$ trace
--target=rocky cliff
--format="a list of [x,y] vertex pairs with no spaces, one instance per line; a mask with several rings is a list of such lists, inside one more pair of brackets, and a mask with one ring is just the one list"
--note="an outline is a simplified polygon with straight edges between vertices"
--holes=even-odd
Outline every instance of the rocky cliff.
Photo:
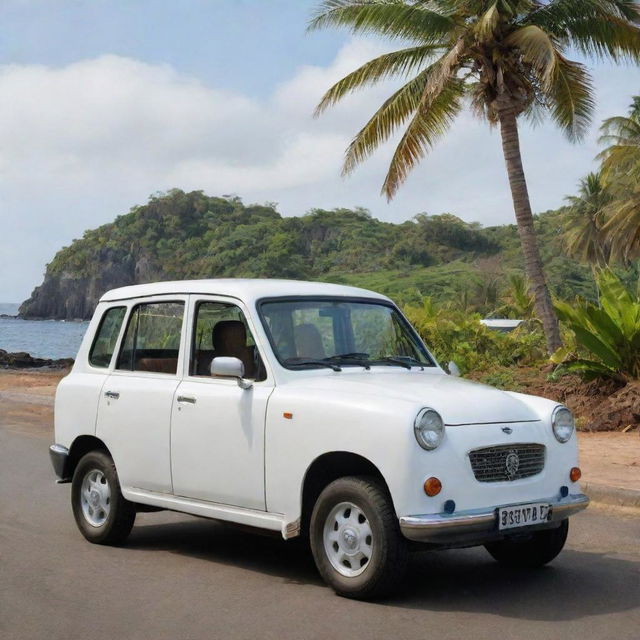
[[[115,222],[85,233],[84,237],[58,252],[53,260],[47,267],[43,283],[35,288],[29,299],[23,302],[19,309],[19,316],[24,318],[39,319],[89,320],[101,296],[110,289],[133,284],[138,284],[166,278],[165,270],[159,265],[153,244],[145,241],[149,234],[153,239],[163,226],[163,200],[179,197],[202,196],[199,192],[193,194],[173,193],[169,196],[152,199],[148,206],[135,208],[128,215],[118,217]],[[146,231],[148,235],[136,233],[142,229]]]
[[96,274],[86,275],[77,274],[70,270],[63,270],[59,272],[47,272],[43,283],[34,289],[29,299],[20,306],[19,315],[24,318],[89,319],[100,297],[107,290],[136,282],[135,273],[135,261],[129,256],[121,256],[118,252],[104,250],[97,252],[95,259],[100,265],[100,269]]

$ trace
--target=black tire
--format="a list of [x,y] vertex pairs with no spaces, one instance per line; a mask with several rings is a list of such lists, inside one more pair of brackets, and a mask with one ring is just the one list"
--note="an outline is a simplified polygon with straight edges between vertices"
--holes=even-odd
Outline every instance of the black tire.
[[[136,516],[136,510],[134,504],[126,500],[122,495],[114,462],[108,454],[102,451],[92,451],[81,458],[73,474],[71,495],[72,509],[77,526],[84,537],[89,541],[96,544],[115,545],[123,543],[131,532]],[[106,508],[102,506],[102,499],[97,507],[92,507],[92,499],[87,500],[85,495],[85,505],[83,509],[83,483],[97,477],[101,480],[95,483],[109,488],[110,496],[104,500]],[[93,509],[93,513],[85,513],[85,509]],[[90,522],[91,517],[95,520],[94,524]]]
[[528,539],[520,541],[507,539],[485,545],[485,547],[495,560],[506,566],[521,568],[535,568],[540,567],[552,561],[563,550],[568,534],[568,519],[564,519],[559,527],[536,532]]
[[[349,476],[334,481],[323,490],[315,503],[310,524],[310,545],[316,565],[323,579],[339,595],[355,599],[372,599],[391,594],[398,589],[406,570],[407,558],[407,544],[401,533],[390,497],[380,481],[374,477]],[[360,575],[345,576],[335,568],[325,549],[324,538],[325,526],[333,528],[328,519],[341,503],[351,503],[360,511],[371,531],[371,536],[364,536],[363,541],[356,537],[357,549],[367,544],[366,551],[371,557],[361,566],[352,568]],[[346,531],[346,526],[335,531],[342,544],[351,531]],[[351,514],[348,508],[345,513]]]

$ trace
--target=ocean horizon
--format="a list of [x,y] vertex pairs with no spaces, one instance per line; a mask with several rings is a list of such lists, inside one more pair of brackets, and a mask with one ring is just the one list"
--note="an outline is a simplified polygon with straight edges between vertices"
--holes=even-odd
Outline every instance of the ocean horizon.
[[[48,359],[75,358],[78,350],[87,328],[89,322],[48,320],[27,320],[14,317],[0,317],[0,349],[10,352],[26,352],[34,357]],[[19,303],[0,303],[0,315],[16,316],[20,305]]]

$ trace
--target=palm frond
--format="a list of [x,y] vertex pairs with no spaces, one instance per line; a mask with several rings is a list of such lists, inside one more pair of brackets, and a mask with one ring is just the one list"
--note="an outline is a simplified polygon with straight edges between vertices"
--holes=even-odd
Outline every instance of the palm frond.
[[440,42],[442,38],[448,35],[455,26],[455,21],[450,17],[426,7],[421,3],[408,3],[397,0],[324,0],[309,23],[308,29],[312,30],[330,27],[345,27],[355,34],[367,35],[374,34],[393,39],[402,39],[415,41],[425,44],[432,44]]
[[505,43],[518,49],[524,62],[529,65],[538,79],[540,90],[547,99],[547,105],[551,112],[552,117],[571,141],[580,140],[587,131],[595,105],[591,79],[584,65],[567,59],[549,34],[536,25],[527,25],[513,32],[505,39]]
[[556,51],[556,61],[551,85],[546,93],[553,99],[550,106],[551,116],[571,141],[580,140],[587,132],[595,105],[591,78],[584,65],[568,60]]
[[564,240],[568,253],[577,259],[594,264],[601,265],[607,264],[610,254],[610,244],[608,236],[603,230],[606,220],[606,208],[612,198],[610,191],[605,187],[601,173],[591,173],[580,181],[579,195],[566,198],[569,207]]
[[602,172],[605,180],[610,183],[615,181],[622,187],[626,186],[621,184],[630,178],[636,180],[640,177],[640,146],[631,142],[627,144],[617,144],[611,145],[596,156],[596,158],[602,161]]
[[[631,117],[620,116],[616,116],[604,120],[601,126],[601,131],[604,136],[614,136],[617,138],[634,138],[640,141],[640,120],[637,120]],[[603,142],[602,138],[599,142]]]
[[498,0],[495,0],[486,11],[482,14],[475,27],[475,30],[479,38],[483,40],[492,36],[496,29],[499,22],[500,16],[498,8]]
[[640,60],[640,17],[640,10],[637,3],[629,0],[553,0],[533,14],[526,20],[563,40],[564,44],[571,46],[584,54],[601,58],[609,57],[617,61],[623,58],[634,60]]
[[505,40],[505,44],[515,47],[519,50],[524,61],[534,68],[543,85],[548,89],[552,86],[558,61],[558,53],[554,44],[549,35],[537,25],[527,25],[511,33]]
[[464,42],[460,39],[448,52],[422,72],[412,81],[399,90],[388,100],[382,106],[359,133],[355,137],[347,150],[343,170],[343,175],[348,174],[392,134],[395,129],[423,104],[432,100],[434,96],[440,93],[449,81],[454,76],[464,50]]
[[630,115],[626,117],[622,116],[611,117],[604,121],[601,127],[601,136],[598,142],[608,146],[596,157],[603,162],[603,171],[607,180],[616,183],[624,188],[626,182],[630,177],[635,184],[640,174],[640,112],[638,108],[640,100],[635,96],[630,109]]
[[610,239],[612,247],[612,254],[616,259],[626,263],[640,256],[640,188],[636,184],[636,188],[624,197],[615,200],[608,206],[607,211],[610,218],[603,230]]
[[437,141],[441,137],[445,134],[462,107],[462,98],[464,94],[464,83],[458,78],[450,77],[442,90],[435,94],[424,94],[423,100],[401,139],[394,153],[381,191],[390,200],[416,164],[424,157]]
[[401,76],[406,76],[420,68],[437,49],[434,45],[423,45],[385,54],[366,63],[356,70],[343,78],[331,87],[325,94],[316,108],[315,115],[319,115],[329,107],[334,105],[347,95],[357,90],[392,77]]
[[421,100],[427,80],[429,69],[425,69],[414,78],[399,89],[389,98],[382,105],[354,138],[347,150],[343,169],[343,175],[350,173],[376,149],[388,139],[398,127],[402,125],[417,109]]

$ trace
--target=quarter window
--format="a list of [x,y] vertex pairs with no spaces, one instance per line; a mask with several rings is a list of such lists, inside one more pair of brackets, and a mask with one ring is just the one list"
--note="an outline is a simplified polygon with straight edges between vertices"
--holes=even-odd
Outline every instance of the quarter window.
[[137,305],[132,311],[118,361],[117,368],[122,370],[143,371],[172,374],[176,374],[178,360],[181,332],[184,313],[184,302],[161,302]]
[[92,366],[97,367],[105,368],[109,367],[126,311],[126,307],[112,307],[107,310],[102,317],[101,321],[89,354],[89,361]]

